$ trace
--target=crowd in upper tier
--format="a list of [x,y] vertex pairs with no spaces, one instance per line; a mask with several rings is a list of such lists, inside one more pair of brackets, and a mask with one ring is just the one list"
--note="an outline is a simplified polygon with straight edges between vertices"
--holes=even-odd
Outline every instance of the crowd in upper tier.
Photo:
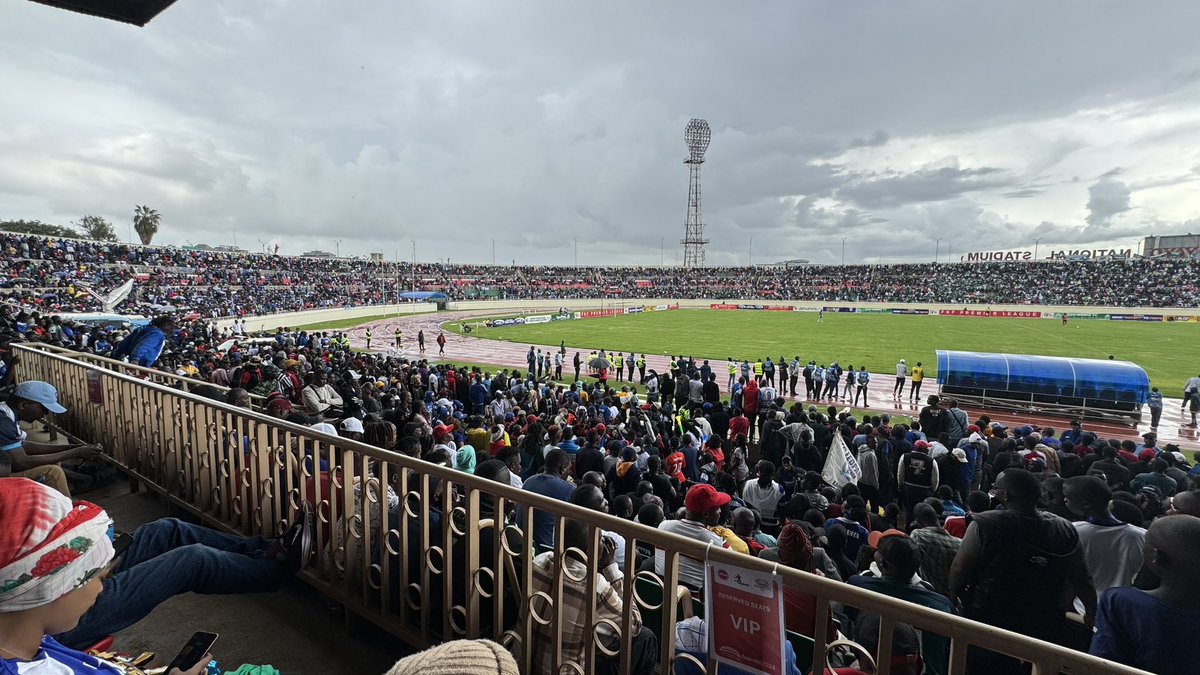
[[358,258],[325,258],[227,252],[97,242],[0,233],[0,295],[47,312],[100,311],[103,297],[133,278],[134,289],[115,309],[123,312],[158,313],[168,306],[194,311],[205,318],[255,315],[324,307],[390,303],[403,291],[441,291],[453,300],[478,298],[525,299],[646,298],[792,300],[839,302],[984,303],[989,304],[1091,305],[1130,307],[1200,307],[1200,259],[1106,259],[1044,263],[1011,262],[871,265],[822,265],[700,268],[654,267],[563,266],[504,266],[374,261]]

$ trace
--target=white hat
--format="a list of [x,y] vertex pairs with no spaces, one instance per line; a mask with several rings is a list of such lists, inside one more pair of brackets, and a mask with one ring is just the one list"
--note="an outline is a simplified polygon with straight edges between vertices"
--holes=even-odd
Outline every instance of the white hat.
[[342,421],[340,425],[341,429],[348,432],[357,433],[365,433],[365,430],[361,420],[356,417],[349,417]]
[[906,363],[905,359],[901,358],[899,361],[899,363],[903,364]]
[[330,435],[335,436],[337,435],[337,430],[333,425],[326,422],[321,422],[312,425],[310,427],[313,431]]
[[968,442],[975,443],[984,442],[983,438],[980,434],[976,432],[972,432],[968,439]]
[[952,456],[958,461],[965,464],[968,460],[965,451],[961,448],[956,448],[951,451]]

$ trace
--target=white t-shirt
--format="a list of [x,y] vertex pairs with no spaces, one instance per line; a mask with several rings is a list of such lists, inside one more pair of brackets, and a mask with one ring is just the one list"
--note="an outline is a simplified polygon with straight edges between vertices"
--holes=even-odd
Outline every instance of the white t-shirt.
[[[696,540],[706,544],[710,542],[715,546],[726,547],[726,542],[723,538],[709,530],[701,524],[693,521],[681,520],[665,520],[660,524],[658,529],[669,533],[676,534]],[[704,587],[705,562],[680,555],[679,560],[679,571],[680,581],[689,587],[698,589]],[[656,548],[655,557],[655,570],[661,577],[665,572],[665,551]]]
[[[1097,595],[1110,588],[1131,586],[1143,562],[1143,548],[1146,537],[1146,530],[1129,524],[1109,525],[1097,525],[1085,520],[1073,523],[1078,532],[1086,565],[1091,577]],[[1076,612],[1082,613],[1084,608],[1078,597],[1075,601]]]
[[776,508],[782,496],[782,489],[779,484],[773,481],[766,487],[762,487],[758,479],[747,481],[742,489],[742,497],[749,504],[758,509],[764,522],[774,523]]

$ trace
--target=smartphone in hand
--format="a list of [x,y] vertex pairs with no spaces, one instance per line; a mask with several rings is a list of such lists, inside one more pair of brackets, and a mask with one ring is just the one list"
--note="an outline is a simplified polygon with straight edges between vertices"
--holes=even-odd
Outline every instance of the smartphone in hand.
[[171,662],[167,668],[167,672],[175,668],[185,671],[195,667],[204,656],[210,653],[211,648],[218,638],[218,634],[207,632],[196,632],[191,637],[180,652]]

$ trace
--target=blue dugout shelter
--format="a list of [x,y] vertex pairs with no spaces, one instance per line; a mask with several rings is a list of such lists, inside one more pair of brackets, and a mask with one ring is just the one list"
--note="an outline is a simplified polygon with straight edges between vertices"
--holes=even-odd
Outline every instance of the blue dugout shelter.
[[937,350],[937,380],[943,392],[961,397],[978,398],[979,402],[1006,403],[1064,413],[1106,417],[1115,413],[1124,417],[1140,417],[1141,406],[1146,402],[1150,388],[1149,379],[1145,371],[1134,363],[1123,361],[1028,355]]

